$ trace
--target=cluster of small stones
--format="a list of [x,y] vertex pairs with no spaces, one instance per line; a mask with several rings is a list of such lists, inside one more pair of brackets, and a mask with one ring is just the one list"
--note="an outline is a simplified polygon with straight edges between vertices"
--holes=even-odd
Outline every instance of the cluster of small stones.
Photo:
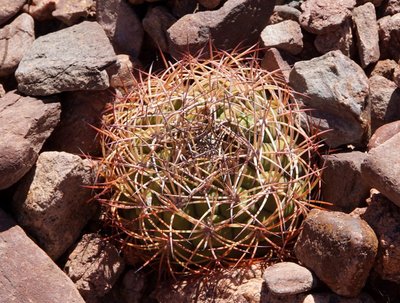
[[[0,214],[0,302],[122,302],[289,302],[397,302],[400,298],[400,159],[398,151],[400,143],[400,2],[396,0],[311,0],[295,1],[235,0],[0,0],[0,193],[2,200]],[[257,265],[220,271],[207,280],[168,282],[160,284],[156,289],[143,270],[137,273],[134,260],[124,259],[117,247],[99,235],[99,206],[91,200],[93,193],[90,187],[96,180],[96,161],[87,159],[97,157],[100,152],[95,130],[104,107],[128,89],[137,68],[156,60],[160,50],[167,56],[178,59],[185,52],[197,52],[211,40],[217,48],[229,50],[238,45],[249,46],[259,42],[265,49],[262,67],[279,75],[298,93],[298,100],[310,109],[303,114],[312,126],[323,131],[321,138],[332,151],[323,157],[322,200],[329,202],[328,209],[310,211],[294,248],[296,262],[282,262],[266,268]]]

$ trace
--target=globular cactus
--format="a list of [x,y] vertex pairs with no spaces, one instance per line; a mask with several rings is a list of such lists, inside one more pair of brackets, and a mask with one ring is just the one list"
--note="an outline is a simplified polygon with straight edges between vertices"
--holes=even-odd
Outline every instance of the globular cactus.
[[268,258],[277,253],[281,254],[297,234],[300,221],[312,205],[311,195],[319,181],[319,172],[310,162],[318,147],[314,136],[309,136],[300,125],[300,108],[293,100],[289,102],[291,92],[271,74],[261,69],[254,51],[248,50],[239,54],[217,53],[209,60],[189,57],[168,66],[162,73],[142,73],[131,92],[116,102],[104,116],[102,130],[103,159],[100,173],[105,179],[105,186],[109,191],[109,197],[103,199],[112,221],[119,231],[124,243],[148,264],[153,264],[174,274],[205,272],[218,266],[235,265],[249,259]]

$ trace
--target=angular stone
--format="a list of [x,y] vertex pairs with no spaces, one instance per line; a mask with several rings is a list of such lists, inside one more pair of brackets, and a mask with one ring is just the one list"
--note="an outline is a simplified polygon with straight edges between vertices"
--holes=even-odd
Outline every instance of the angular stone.
[[143,22],[143,27],[145,31],[152,39],[155,45],[157,45],[162,51],[167,52],[168,50],[168,46],[167,29],[177,20],[165,7],[161,6],[157,6],[149,9],[145,17],[142,22]]
[[291,6],[286,4],[287,5],[276,5],[274,8],[273,14],[271,16],[269,22],[269,24],[274,24],[287,20],[292,20],[298,22],[299,22],[299,19],[301,12],[297,9]]
[[6,213],[0,210],[0,261],[1,265],[0,270],[0,301],[5,303],[12,302],[49,303],[59,302],[80,303],[85,302],[75,287],[73,283],[59,268],[25,233]]
[[115,246],[103,239],[98,234],[85,234],[68,257],[64,270],[74,283],[82,296],[86,302],[91,302],[98,298],[102,297],[111,290],[124,268],[124,263]]
[[43,21],[53,19],[52,12],[55,10],[56,6],[56,2],[59,0],[32,0],[25,4],[22,10],[32,16],[35,20],[39,21]]
[[143,40],[144,31],[140,20],[134,10],[127,4],[125,0],[96,0],[96,18],[98,23],[102,26],[114,47],[115,51],[119,54],[127,54],[133,57],[138,57],[139,55]]
[[368,97],[371,109],[371,133],[375,132],[376,129],[385,124],[400,119],[400,90],[395,83],[381,76],[374,76],[369,79],[370,93],[369,97]]
[[306,113],[313,126],[327,132],[320,135],[330,147],[335,147],[346,144],[362,145],[363,138],[368,129],[368,124],[367,97],[369,92],[368,79],[360,66],[339,51],[332,51],[320,57],[315,58],[308,61],[302,61],[296,62],[290,73],[289,80],[291,87],[296,91],[300,93],[296,98],[305,104],[305,108],[313,109]]
[[371,196],[371,201],[366,211],[361,217],[372,227],[378,237],[379,243],[377,258],[374,267],[375,270],[383,280],[386,280],[394,282],[398,284],[400,283],[400,208],[395,205],[381,194],[375,194]]
[[35,40],[29,52],[26,53],[19,65],[15,75],[18,82],[18,90],[29,95],[49,95],[65,91],[88,90],[101,90],[109,87],[109,77],[106,70],[107,67],[116,61],[116,56],[108,39],[100,25],[95,22],[85,22],[72,26],[65,29],[42,36]]
[[61,21],[65,24],[70,26],[77,23],[82,20],[87,18],[91,13],[95,11],[95,4],[93,0],[80,0],[76,1],[64,0],[57,0],[56,9],[52,13],[53,16]]
[[291,69],[290,64],[291,59],[287,55],[275,48],[271,48],[267,50],[266,49],[264,57],[261,63],[261,67],[270,72],[274,72],[274,75],[281,76],[283,77],[285,82],[289,83],[289,74]]
[[316,49],[317,49],[319,53],[324,54],[330,51],[336,50],[340,50],[342,53],[348,57],[352,56],[354,51],[354,47],[352,29],[352,24],[350,19],[344,22],[339,26],[337,30],[325,34],[317,35],[314,41],[314,45]]
[[338,30],[343,23],[348,19],[351,18],[351,9],[353,9],[356,4],[356,0],[339,0],[335,1],[327,0],[307,0],[301,5],[302,13],[299,19],[301,26],[308,31],[315,34],[324,34]]
[[368,153],[368,155],[361,166],[362,176],[367,184],[374,188],[375,188],[388,198],[400,208],[400,158],[398,153],[398,149],[400,145],[400,132],[382,144],[372,149]]
[[0,0],[0,25],[4,24],[6,22],[18,13],[26,2],[26,0],[12,0],[14,1],[6,0]]
[[[243,47],[252,45],[257,41],[262,30],[267,25],[268,19],[272,13],[275,1],[247,0],[228,0],[220,9],[213,11],[205,11],[186,15],[181,18],[168,29],[170,54],[176,58],[181,57],[185,52],[196,53],[205,46],[211,40],[216,48],[226,50],[236,48],[239,44]],[[208,50],[204,49],[203,55]]]
[[379,32],[379,40],[381,56],[381,59],[385,59],[388,58],[393,59],[398,62],[400,58],[400,13],[391,16],[387,16],[382,18],[378,20]]
[[322,157],[324,164],[324,168],[322,174],[322,200],[333,204],[328,208],[345,212],[350,212],[359,206],[369,195],[369,186],[363,182],[361,175],[361,165],[367,154],[357,151],[352,152],[324,155]]
[[87,160],[83,160],[78,156],[62,152],[43,152],[39,156],[35,167],[23,179],[16,190],[12,207],[18,221],[46,252],[53,260],[57,259],[75,242],[84,226],[93,215],[96,208],[96,204],[88,202],[92,196],[92,190],[86,187],[93,185],[95,180],[94,162]]
[[392,81],[394,80],[393,76],[396,69],[398,69],[398,65],[396,61],[389,59],[385,59],[387,60],[379,60],[374,67],[370,75],[371,77],[377,75],[382,76]]
[[39,153],[45,141],[58,123],[60,118],[61,107],[59,103],[51,103],[31,97],[24,97],[15,93],[15,91],[10,91],[0,101],[0,139],[0,189],[4,189],[14,184],[26,174],[35,163]]
[[398,13],[400,13],[400,2],[397,0],[389,0],[384,4],[383,9],[383,15],[394,15]]
[[264,280],[267,288],[273,295],[277,295],[281,296],[286,295],[293,295],[306,292],[313,289],[318,283],[315,277],[311,271],[304,267],[292,262],[281,262],[266,268],[263,275]]
[[377,129],[371,137],[368,144],[368,150],[370,150],[382,144],[397,134],[400,133],[400,121],[393,121],[395,122],[388,123],[383,125]]
[[13,74],[24,55],[29,49],[35,39],[34,24],[33,18],[27,14],[21,14],[10,24],[0,29],[0,76],[7,76]]
[[378,241],[374,232],[368,224],[362,220],[340,212],[331,212],[314,209],[308,215],[304,222],[303,229],[298,238],[295,245],[295,250],[296,256],[301,263],[315,273],[317,277],[321,280],[334,292],[340,295],[348,297],[354,297],[358,295],[365,284],[376,257],[378,246]]
[[378,61],[380,56],[378,27],[376,17],[375,8],[372,3],[367,3],[363,5],[354,8],[353,13],[353,21],[356,31],[357,39],[357,43],[361,65],[364,68],[370,64]]
[[87,92],[83,91],[65,93],[61,96],[62,110],[60,122],[46,143],[45,147],[49,150],[53,150],[62,151],[74,154],[81,154],[93,156],[101,156],[101,148],[99,140],[99,133],[94,127],[100,128],[101,124],[101,116],[107,103],[112,103],[115,99],[114,91],[106,90],[104,91]]
[[275,48],[286,51],[291,54],[296,55],[302,51],[303,47],[303,37],[299,23],[291,20],[287,20],[276,24],[266,26],[261,33],[261,40],[264,47],[269,48]]

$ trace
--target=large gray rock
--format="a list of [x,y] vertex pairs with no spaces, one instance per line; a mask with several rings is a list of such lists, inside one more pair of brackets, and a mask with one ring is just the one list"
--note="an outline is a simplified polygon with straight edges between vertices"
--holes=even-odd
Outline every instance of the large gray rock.
[[207,11],[190,14],[184,16],[171,26],[168,30],[169,40],[169,48],[171,55],[177,58],[181,57],[184,52],[196,53],[211,40],[218,49],[232,49],[236,47],[240,44],[243,47],[254,44],[258,39],[261,32],[267,24],[269,18],[272,13],[275,1],[253,0],[228,0],[220,9],[213,11]]
[[297,96],[300,101],[308,108],[313,110],[306,113],[313,125],[323,131],[328,131],[321,136],[329,146],[334,147],[346,144],[361,145],[368,130],[369,119],[367,108],[367,98],[369,91],[368,79],[360,66],[339,51],[332,51],[320,57],[315,58],[308,61],[300,61],[295,64],[290,74],[289,79],[290,84],[293,89],[302,94]]
[[357,39],[357,43],[361,65],[364,68],[370,64],[378,61],[380,56],[378,27],[377,22],[375,8],[372,3],[367,3],[353,9],[353,20],[354,26],[356,30]]
[[366,158],[361,166],[362,176],[370,186],[378,190],[395,204],[400,207],[400,159],[399,155],[400,137],[400,132],[382,144],[370,150]]
[[6,76],[10,75],[15,71],[23,56],[29,49],[35,38],[34,25],[34,20],[29,14],[21,14],[10,24],[1,29],[0,30],[0,76]]
[[361,176],[361,165],[367,154],[357,151],[352,152],[326,155],[322,156],[324,163],[324,168],[322,174],[322,188],[321,192],[323,201],[332,203],[331,209],[338,210],[345,212],[350,212],[361,205],[369,195],[369,191],[370,187],[364,182]]
[[14,1],[6,0],[0,0],[0,25],[4,24],[6,22],[19,12],[18,11],[22,8],[26,1],[27,0],[12,0]]
[[65,91],[88,90],[102,90],[109,87],[109,77],[105,69],[117,60],[113,49],[101,26],[95,22],[85,22],[42,36],[35,40],[30,49],[25,55],[19,65],[15,75],[18,82],[18,90],[23,93],[30,95],[49,95]]
[[309,214],[304,222],[303,229],[298,238],[295,245],[295,250],[296,256],[301,263],[315,273],[317,277],[323,281],[331,290],[340,295],[348,297],[355,297],[360,293],[365,284],[376,257],[378,246],[378,241],[374,232],[365,221],[340,212],[331,212],[314,209]]
[[44,143],[58,123],[60,118],[61,107],[59,103],[52,103],[31,97],[24,97],[12,91],[7,93],[0,101],[0,189],[4,189],[14,184],[26,174],[34,164]]
[[115,50],[119,54],[127,54],[133,57],[139,56],[140,50],[142,45],[144,32],[141,22],[134,10],[129,6],[125,0],[96,0],[96,16],[97,22],[102,26],[113,45]]
[[124,263],[115,246],[103,239],[98,234],[85,234],[68,257],[64,270],[74,283],[86,302],[95,302],[96,299],[102,297],[111,290],[124,268]]
[[12,206],[18,222],[23,227],[36,239],[38,243],[52,259],[56,260],[74,243],[79,236],[82,229],[95,212],[96,204],[88,202],[92,195],[92,190],[84,186],[92,186],[95,180],[94,163],[88,160],[83,160],[78,156],[62,152],[44,152],[39,155],[35,168],[26,175],[17,188]]
[[287,20],[279,23],[266,26],[261,33],[261,40],[264,47],[269,48],[275,48],[286,51],[291,54],[296,55],[302,51],[303,47],[303,37],[299,23],[295,21],[291,20]]
[[7,303],[15,302],[46,303],[62,302],[75,303],[85,303],[73,283],[59,268],[25,233],[7,214],[0,210],[0,286],[0,302]]
[[400,58],[400,12],[392,16],[387,16],[382,18],[378,20],[379,32],[379,38],[381,57],[383,59],[389,58],[398,61]]
[[395,121],[400,119],[400,90],[395,83],[381,76],[376,75],[369,78],[370,93],[368,98],[369,100],[371,115],[371,133],[375,132],[376,129],[385,124],[391,122]]

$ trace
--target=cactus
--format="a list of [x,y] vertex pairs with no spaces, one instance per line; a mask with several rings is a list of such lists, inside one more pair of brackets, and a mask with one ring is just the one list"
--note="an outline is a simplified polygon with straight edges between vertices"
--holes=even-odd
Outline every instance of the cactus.
[[319,182],[319,172],[310,161],[318,147],[315,137],[307,134],[300,125],[300,110],[288,88],[271,74],[261,69],[255,51],[251,49],[243,52],[231,54],[219,51],[207,60],[189,56],[175,63],[169,63],[162,73],[142,73],[135,81],[135,87],[129,94],[115,102],[104,116],[101,130],[103,157],[100,173],[105,180],[104,186],[110,195],[102,200],[123,242],[147,264],[152,264],[173,274],[200,273],[220,266],[237,265],[246,260],[262,259],[283,253],[298,233],[299,223],[312,205],[311,194]]

